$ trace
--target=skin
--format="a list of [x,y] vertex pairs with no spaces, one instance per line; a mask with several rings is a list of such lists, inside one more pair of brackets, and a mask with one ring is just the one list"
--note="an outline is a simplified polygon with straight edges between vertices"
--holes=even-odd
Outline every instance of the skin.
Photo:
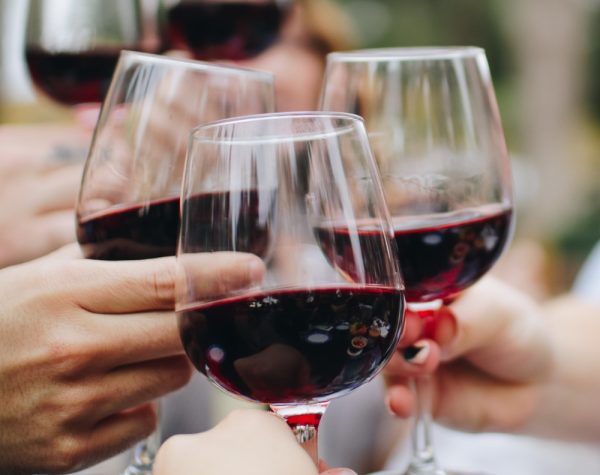
[[[156,415],[151,401],[186,384],[191,376],[191,368],[183,352],[174,315],[175,258],[165,258],[143,261],[106,262],[73,258],[76,246],[42,259],[0,270],[0,321],[3,333],[0,357],[0,472],[4,474],[61,473],[85,467],[119,452],[150,433],[156,424]],[[212,284],[200,286],[198,291],[251,285],[257,277],[258,258],[243,254],[219,253],[204,256],[198,278]]]
[[[441,365],[433,375],[434,383],[433,412],[436,419],[446,425],[466,431],[496,431],[572,440],[599,442],[600,438],[600,416],[593,410],[600,395],[600,379],[591,368],[600,355],[596,336],[600,330],[600,307],[571,295],[560,296],[540,304],[521,292],[492,278],[485,278],[450,306],[449,318],[455,323],[446,326],[443,339],[437,336],[433,346],[439,346]],[[414,397],[409,391],[402,371],[391,366],[386,368],[387,394],[390,409],[399,416],[408,417],[414,410]]]
[[0,127],[0,142],[2,146],[2,159],[0,163],[0,201],[5,204],[0,209],[0,268],[19,263],[42,256],[74,240],[73,208],[82,172],[82,156],[69,156],[69,151],[75,150],[84,156],[91,133],[75,126],[67,125],[54,126],[44,125],[12,126],[4,125]]
[[[293,434],[283,420],[271,413],[254,410],[238,410],[231,413],[213,429],[199,434],[174,436],[164,443],[158,454],[154,471],[155,475],[166,475],[176,473],[180,475],[216,475],[242,473],[249,475],[317,475],[318,471],[311,459],[297,442]],[[323,472],[329,475],[340,474],[351,474],[355,472],[337,470]]]

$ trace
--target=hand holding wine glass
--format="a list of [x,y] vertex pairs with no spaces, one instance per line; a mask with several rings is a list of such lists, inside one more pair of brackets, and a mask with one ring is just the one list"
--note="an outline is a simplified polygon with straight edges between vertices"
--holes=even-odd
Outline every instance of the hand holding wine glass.
[[[349,114],[298,113],[250,116],[213,123],[196,129],[192,136],[183,180],[181,233],[178,251],[177,306],[182,342],[190,360],[217,386],[233,395],[268,404],[289,423],[316,461],[317,427],[329,400],[344,394],[373,378],[394,351],[403,322],[403,294],[389,219],[361,120]],[[223,251],[251,253],[261,258],[267,271],[261,282],[235,291],[216,287],[211,295],[199,295],[198,288],[204,288],[196,260],[204,254]]]
[[[513,220],[510,165],[485,54],[478,48],[400,48],[329,54],[321,101],[321,109],[356,112],[363,116],[382,177],[385,196],[392,215],[401,266],[405,282],[408,309],[429,320],[435,317],[441,305],[453,299],[487,272],[497,260],[509,241]],[[417,386],[420,402],[417,421],[413,435],[413,460],[405,473],[409,475],[446,474],[436,464],[429,432],[428,390],[425,378],[419,378]]]

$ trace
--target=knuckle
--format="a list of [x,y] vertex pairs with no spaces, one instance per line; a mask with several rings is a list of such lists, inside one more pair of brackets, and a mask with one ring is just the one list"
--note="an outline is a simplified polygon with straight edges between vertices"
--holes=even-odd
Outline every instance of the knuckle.
[[183,356],[174,357],[164,369],[164,375],[161,379],[162,383],[160,386],[166,393],[180,388],[186,385],[190,380],[193,374],[193,369],[187,358]]
[[167,266],[162,266],[150,275],[150,283],[152,290],[154,296],[161,305],[168,307],[173,306],[175,298],[175,271],[174,266],[166,265]]
[[95,355],[99,353],[90,345],[79,339],[66,337],[63,335],[50,336],[45,353],[46,364],[53,368],[55,373],[59,374],[68,379],[87,373],[94,361]]
[[72,434],[68,434],[55,438],[52,449],[53,457],[53,461],[50,473],[62,473],[74,471],[83,465],[85,458],[85,446],[79,438]]

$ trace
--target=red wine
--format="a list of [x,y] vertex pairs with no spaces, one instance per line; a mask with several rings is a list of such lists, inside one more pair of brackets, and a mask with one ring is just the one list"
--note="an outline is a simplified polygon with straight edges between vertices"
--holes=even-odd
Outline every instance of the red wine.
[[78,222],[77,227],[77,237],[86,258],[106,260],[132,260],[175,255],[177,239],[179,228],[179,197],[153,201],[146,205],[133,205],[128,207],[112,208],[106,211],[88,216]]
[[219,2],[188,1],[183,0],[167,11],[167,48],[190,50],[197,59],[219,59],[240,60],[255,56],[266,49],[275,42],[285,15],[284,9],[275,3]]
[[[400,263],[406,289],[406,298],[408,302],[425,302],[437,299],[449,299],[471,285],[490,269],[502,252],[510,234],[512,210],[499,207],[475,209],[457,213],[405,217],[396,219],[394,223],[396,241]],[[328,228],[316,228],[315,234],[328,260],[344,271],[352,278],[356,278],[348,230],[343,228]],[[361,247],[367,249],[373,246],[373,239],[379,239],[379,235],[365,226],[360,232]]]
[[235,297],[178,311],[179,330],[185,350],[196,368],[226,390],[252,400],[267,403],[290,403],[326,400],[351,390],[374,376],[395,350],[401,327],[404,303],[401,290],[386,287],[366,286],[346,286],[338,288],[294,289],[273,291]]
[[[142,204],[112,208],[79,220],[77,227],[77,237],[86,258],[108,260],[122,260],[141,259],[175,255],[180,223],[179,197],[174,197]],[[196,195],[185,201],[183,212],[190,223],[184,246],[185,252],[211,252],[228,250],[253,253],[265,259],[270,249],[270,237],[269,218],[274,206],[274,191],[242,190],[238,192],[217,192]],[[231,213],[236,213],[236,219],[231,221],[236,227],[218,226],[214,224],[224,222]]]
[[66,105],[72,105],[89,102],[102,102],[107,91],[121,50],[100,50],[81,53],[70,52],[52,53],[39,49],[29,47],[26,52],[26,60],[34,83],[44,92],[57,101]]

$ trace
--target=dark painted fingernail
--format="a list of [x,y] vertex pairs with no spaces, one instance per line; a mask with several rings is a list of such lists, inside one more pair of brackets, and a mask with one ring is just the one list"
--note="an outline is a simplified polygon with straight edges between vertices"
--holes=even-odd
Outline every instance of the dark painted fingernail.
[[424,342],[418,342],[413,345],[402,350],[403,358],[408,362],[412,364],[422,364],[426,361],[430,351],[430,347],[428,343]]

